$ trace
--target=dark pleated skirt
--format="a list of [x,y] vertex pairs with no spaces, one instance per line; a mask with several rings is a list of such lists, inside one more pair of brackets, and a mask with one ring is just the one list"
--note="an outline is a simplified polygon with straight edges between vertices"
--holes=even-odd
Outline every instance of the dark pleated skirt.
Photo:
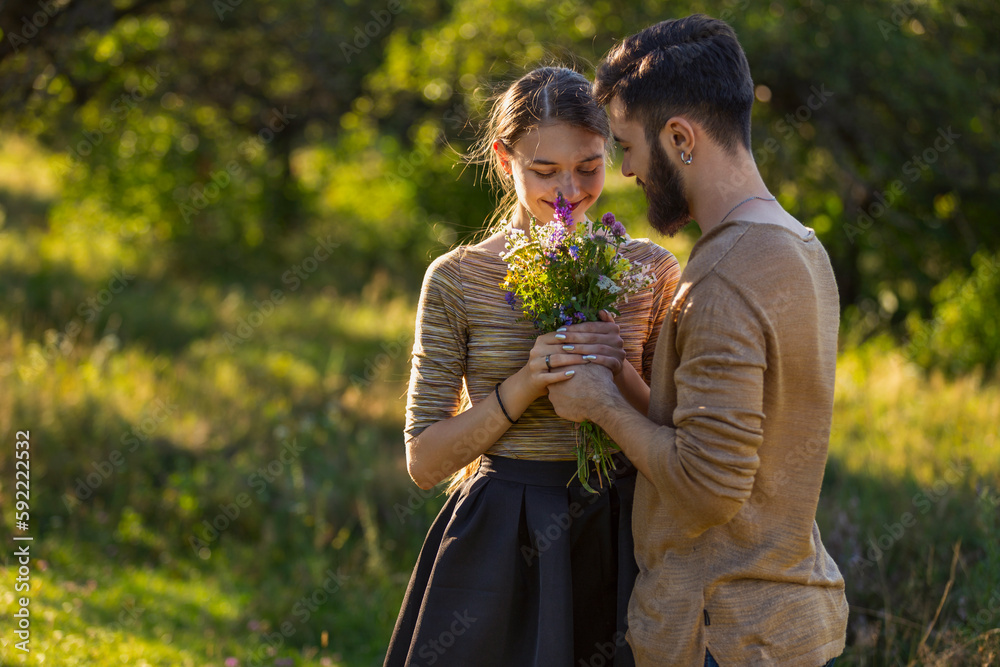
[[631,528],[635,469],[622,458],[614,479],[595,495],[585,491],[577,480],[566,486],[576,469],[575,461],[535,461],[483,456],[479,470],[449,498],[429,530],[406,592],[384,663],[387,667],[419,665],[457,666],[618,667],[635,665],[625,638],[628,602],[637,572]]

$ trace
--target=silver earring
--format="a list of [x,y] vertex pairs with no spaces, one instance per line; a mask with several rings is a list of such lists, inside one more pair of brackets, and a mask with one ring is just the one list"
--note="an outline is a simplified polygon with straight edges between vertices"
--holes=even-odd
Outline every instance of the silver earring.
[[685,152],[681,150],[680,157],[682,162],[686,165],[690,165],[693,161],[693,149],[690,154],[685,157]]

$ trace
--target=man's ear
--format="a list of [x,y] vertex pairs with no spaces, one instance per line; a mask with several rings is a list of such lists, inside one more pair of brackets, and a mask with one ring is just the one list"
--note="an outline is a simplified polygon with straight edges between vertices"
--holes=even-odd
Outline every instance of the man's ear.
[[659,134],[659,140],[662,148],[668,154],[680,155],[682,153],[686,156],[692,155],[695,149],[696,137],[694,128],[686,118],[679,116],[673,116],[665,123]]

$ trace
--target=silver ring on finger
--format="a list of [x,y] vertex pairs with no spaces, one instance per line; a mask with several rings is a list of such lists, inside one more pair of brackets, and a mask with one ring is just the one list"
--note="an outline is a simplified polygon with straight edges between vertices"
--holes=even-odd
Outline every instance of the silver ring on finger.
[[550,359],[551,355],[547,353],[544,360],[547,368],[549,372],[552,372],[552,367],[550,363]]

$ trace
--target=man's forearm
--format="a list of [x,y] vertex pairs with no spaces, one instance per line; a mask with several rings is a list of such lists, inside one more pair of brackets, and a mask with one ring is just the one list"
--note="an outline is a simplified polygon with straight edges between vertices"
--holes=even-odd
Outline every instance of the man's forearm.
[[[659,425],[640,414],[618,393],[614,393],[588,410],[588,418],[600,426],[621,448],[636,468],[658,492],[663,503],[668,497],[675,510],[672,520],[687,535],[693,537],[714,526],[728,523],[750,496],[758,461],[755,455],[745,455],[743,462],[727,455],[746,449],[754,451],[760,435],[747,434],[745,439],[734,439],[724,443],[713,441],[702,448],[692,446],[691,439],[685,440],[684,432],[664,425]],[[704,435],[710,435],[712,430],[703,428]],[[688,499],[683,503],[675,503],[678,498]]]
[[633,464],[649,481],[654,482],[651,466],[656,447],[664,444],[656,442],[659,426],[640,413],[618,392],[612,392],[607,401],[595,404],[592,409],[593,414],[591,420],[598,424],[620,447]]

